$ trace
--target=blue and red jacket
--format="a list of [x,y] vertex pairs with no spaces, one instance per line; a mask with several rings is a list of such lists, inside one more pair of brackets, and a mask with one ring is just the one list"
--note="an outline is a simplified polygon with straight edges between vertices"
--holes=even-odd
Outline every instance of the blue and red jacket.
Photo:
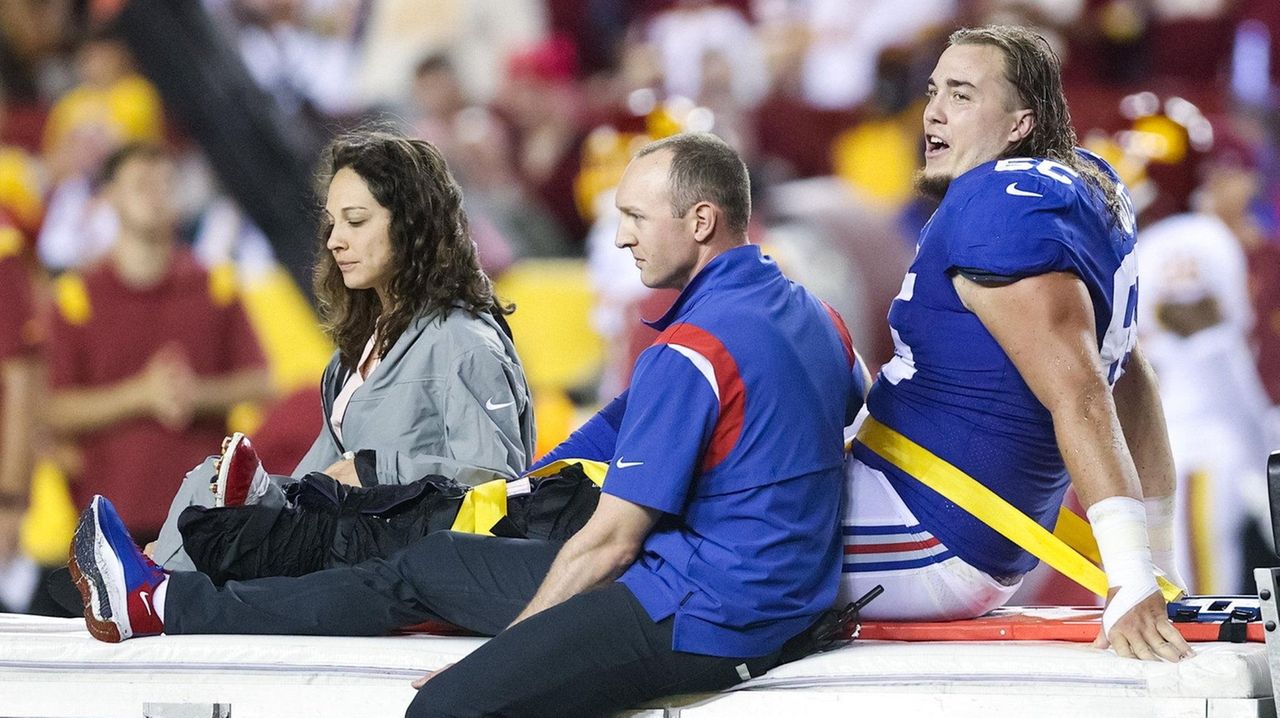
[[655,621],[675,615],[674,649],[687,652],[735,657],[768,655],[833,604],[842,562],[838,523],[842,482],[842,432],[861,406],[861,395],[855,388],[855,357],[845,325],[834,312],[799,285],[789,281],[757,247],[748,245],[727,251],[700,270],[665,316],[650,324],[662,333],[637,360],[630,389],[538,465],[560,458],[601,458],[611,461],[603,492],[664,512],[635,562],[621,578]]

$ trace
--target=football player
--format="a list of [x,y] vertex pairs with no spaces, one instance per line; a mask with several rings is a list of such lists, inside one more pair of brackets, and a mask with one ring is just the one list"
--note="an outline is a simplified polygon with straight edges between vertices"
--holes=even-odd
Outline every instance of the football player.
[[[1070,482],[1087,510],[1111,588],[1098,645],[1112,644],[1121,656],[1178,661],[1191,650],[1166,618],[1165,602],[1156,583],[1147,523],[1167,526],[1169,518],[1160,513],[1173,495],[1173,466],[1152,371],[1136,345],[1137,276],[1133,203],[1112,169],[1097,157],[1078,149],[1062,88],[1059,61],[1043,38],[1024,28],[997,26],[956,31],[928,81],[928,103],[924,112],[925,164],[916,184],[942,202],[922,232],[917,253],[888,315],[896,351],[873,385],[850,467],[844,589],[854,598],[879,583],[887,593],[864,610],[864,618],[947,619],[975,617],[1007,601],[1037,559],[913,477],[900,458],[947,461],[1049,529]],[[1169,547],[1156,546],[1155,562],[1168,572]]]

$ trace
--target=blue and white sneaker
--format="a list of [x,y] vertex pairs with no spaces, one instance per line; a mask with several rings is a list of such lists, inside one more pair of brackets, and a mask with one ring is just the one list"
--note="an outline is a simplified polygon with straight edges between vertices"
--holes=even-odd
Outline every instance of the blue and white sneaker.
[[133,637],[163,634],[164,625],[157,613],[154,602],[154,592],[167,578],[167,573],[142,553],[131,537],[112,504],[100,495],[94,497],[89,507],[82,512],[74,535],[69,562],[70,574],[84,600],[84,614],[89,632],[97,639],[114,643]]

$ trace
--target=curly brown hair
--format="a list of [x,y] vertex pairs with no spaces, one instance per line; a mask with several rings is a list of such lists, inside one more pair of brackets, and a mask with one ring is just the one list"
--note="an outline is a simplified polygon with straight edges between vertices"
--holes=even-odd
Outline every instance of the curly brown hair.
[[460,188],[434,145],[381,129],[360,129],[345,133],[332,140],[322,153],[317,194],[323,198],[335,173],[348,167],[361,177],[378,203],[390,212],[389,234],[394,268],[385,290],[389,305],[384,308],[374,289],[348,290],[332,253],[325,249],[333,224],[323,217],[319,224],[319,252],[314,272],[314,288],[324,329],[337,346],[343,366],[353,370],[374,327],[378,326],[377,356],[382,357],[417,316],[443,317],[456,306],[475,314],[490,312],[504,316],[514,309],[496,300],[490,278],[480,269],[475,243],[470,236]]
[[1077,136],[1073,127],[1062,83],[1060,59],[1043,36],[1025,27],[992,25],[978,28],[963,28],[949,35],[948,45],[984,45],[998,48],[1005,58],[1005,76],[1014,88],[1020,106],[1031,110],[1035,120],[1032,132],[1004,153],[1004,157],[1036,157],[1052,159],[1077,171],[1103,196],[1113,217],[1118,219],[1126,211],[1116,189],[1114,180],[1076,152]]

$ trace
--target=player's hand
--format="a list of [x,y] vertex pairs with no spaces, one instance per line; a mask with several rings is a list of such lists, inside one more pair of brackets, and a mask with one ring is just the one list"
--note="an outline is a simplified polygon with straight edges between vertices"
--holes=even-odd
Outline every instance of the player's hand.
[[326,475],[343,484],[358,487],[362,485],[357,474],[354,460],[350,459],[342,459],[321,471]]
[[452,666],[454,664],[448,664],[443,667],[435,671],[428,672],[421,677],[412,682],[412,687],[415,689],[421,689],[427,682],[440,673]]
[[1113,625],[1109,634],[1101,632],[1092,645],[1097,648],[1114,647],[1118,656],[1143,660],[1177,662],[1193,655],[1192,650],[1180,633],[1168,619],[1165,602],[1160,592],[1154,592],[1133,607]]

